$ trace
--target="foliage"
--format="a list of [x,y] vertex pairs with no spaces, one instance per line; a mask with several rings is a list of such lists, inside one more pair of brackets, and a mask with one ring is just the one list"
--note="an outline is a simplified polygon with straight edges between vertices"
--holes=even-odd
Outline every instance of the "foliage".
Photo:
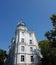
[[50,56],[49,56],[51,64],[54,65],[56,65],[56,14],[53,14],[50,18],[52,22],[53,28],[53,29],[47,32],[46,33],[45,35],[49,41],[50,45]]
[[56,65],[56,14],[53,14],[50,18],[52,22],[53,28],[53,29],[45,33],[45,37],[46,36],[48,40],[44,40],[39,42],[39,46],[40,46],[43,57],[41,61],[42,61],[42,65]]
[[53,14],[50,18],[52,21],[53,28],[54,28],[56,32],[56,14]]
[[45,35],[51,44],[51,47],[56,47],[56,14],[53,14],[50,18],[52,21],[53,29],[47,32],[46,33]]
[[43,41],[39,41],[39,47],[41,48],[41,52],[43,56],[43,58],[41,60],[43,65],[48,65],[48,61],[49,53],[49,46],[50,48],[49,41],[47,40],[41,40]]
[[52,48],[51,49],[50,44],[48,40],[43,40],[39,42],[39,47],[41,48],[41,52],[43,56],[42,60],[41,58],[42,64],[43,65],[56,65],[56,48]]
[[[41,48],[41,52],[43,55],[44,57],[48,51],[49,47],[49,46],[48,42],[49,44],[48,40],[43,40],[39,42],[39,47]],[[43,51],[44,51],[44,52],[43,53]]]
[[0,50],[0,65],[4,65],[4,61],[6,57],[7,59],[8,55],[5,53],[7,52],[1,49]]

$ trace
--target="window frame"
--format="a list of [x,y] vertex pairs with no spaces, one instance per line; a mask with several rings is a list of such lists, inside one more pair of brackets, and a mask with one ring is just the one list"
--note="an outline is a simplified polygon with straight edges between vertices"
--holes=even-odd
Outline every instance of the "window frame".
[[33,51],[33,47],[30,47],[30,51],[32,52]]
[[21,51],[24,51],[25,50],[24,46],[21,46]]
[[31,62],[35,61],[34,60],[33,56],[31,56]]
[[22,31],[23,36],[24,35],[24,31]]
[[29,40],[30,44],[32,44],[32,40]]
[[25,60],[25,56],[23,55],[21,55],[21,62],[24,62]]
[[29,33],[30,37],[32,36],[32,33]]
[[24,38],[21,38],[21,42],[24,43]]

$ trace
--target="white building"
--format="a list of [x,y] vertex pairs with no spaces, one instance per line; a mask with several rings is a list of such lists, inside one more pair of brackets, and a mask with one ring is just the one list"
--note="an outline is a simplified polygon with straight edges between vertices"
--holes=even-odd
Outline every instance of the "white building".
[[12,38],[12,42],[11,40],[12,43],[9,47],[9,56],[6,63],[8,65],[38,65],[39,63],[39,57],[42,55],[40,53],[38,44],[36,39],[35,32],[27,29],[26,24],[23,22],[19,22],[17,25],[16,31],[15,34],[15,38]]

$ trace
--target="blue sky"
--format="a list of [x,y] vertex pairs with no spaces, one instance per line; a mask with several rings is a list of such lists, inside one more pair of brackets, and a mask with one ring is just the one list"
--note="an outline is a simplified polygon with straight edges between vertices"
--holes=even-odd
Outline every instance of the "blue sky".
[[45,32],[46,32],[51,29],[52,29],[52,24],[51,23],[50,16],[55,13],[56,13],[56,0],[0,0],[0,48],[7,50],[9,45],[12,43],[10,42],[12,37],[13,37],[16,29],[16,26],[20,19],[23,18],[25,23],[26,23],[27,26],[29,30],[34,30],[36,34],[36,37],[38,41],[45,39],[46,39],[44,36]]

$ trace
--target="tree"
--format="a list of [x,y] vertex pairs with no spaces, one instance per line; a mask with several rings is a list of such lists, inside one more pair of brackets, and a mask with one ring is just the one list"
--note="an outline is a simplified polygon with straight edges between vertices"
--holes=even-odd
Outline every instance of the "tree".
[[52,14],[50,18],[52,22],[53,29],[47,32],[46,33],[45,35],[49,41],[50,47],[50,52],[49,50],[50,55],[49,58],[50,60],[48,61],[52,64],[50,65],[56,65],[56,14],[53,14],[53,16]]
[[47,40],[41,40],[43,41],[39,41],[39,46],[41,49],[41,53],[44,55],[42,56],[46,56],[45,53],[46,55],[49,49],[49,41]]
[[53,28],[53,29],[47,32],[46,33],[45,35],[51,44],[51,47],[56,47],[56,14],[53,14],[50,18],[52,22]]
[[41,48],[41,52],[43,56],[42,60],[41,58],[42,64],[43,65],[48,65],[49,61],[49,46],[50,48],[49,41],[47,40],[41,40],[43,41],[39,41],[39,47]]
[[39,42],[39,46],[40,46],[43,57],[42,60],[42,65],[56,65],[56,14],[53,14],[53,16],[52,14],[50,18],[52,22],[53,29],[45,33],[46,38],[47,36],[48,41],[44,40]]
[[4,65],[4,61],[6,57],[7,59],[8,55],[5,53],[7,52],[1,49],[0,50],[0,65]]

